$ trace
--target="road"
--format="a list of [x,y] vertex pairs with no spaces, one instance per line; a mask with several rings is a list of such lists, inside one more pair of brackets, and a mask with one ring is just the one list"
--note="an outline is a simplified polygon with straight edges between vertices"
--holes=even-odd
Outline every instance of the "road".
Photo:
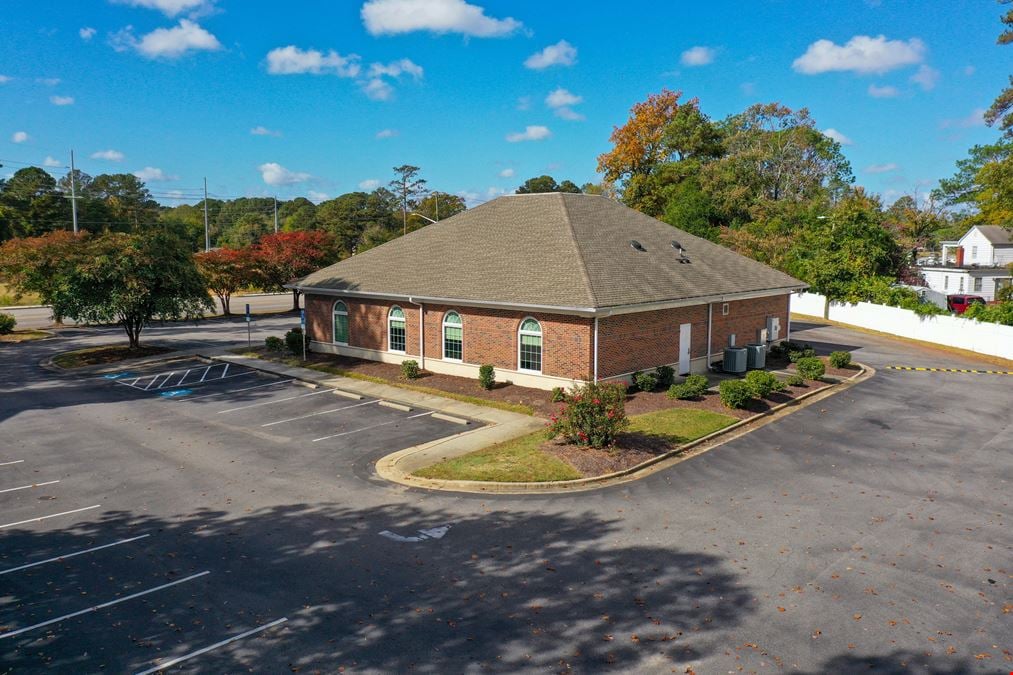
[[[274,294],[234,297],[230,303],[232,312],[242,314],[245,310],[245,304],[250,304],[252,313],[285,311],[292,308],[292,297],[290,293]],[[21,308],[15,307],[2,310],[14,316],[17,321],[17,329],[33,329],[48,328],[53,325],[51,310],[47,307],[35,307]],[[221,304],[215,298],[216,314],[221,314]],[[73,321],[67,320],[64,325],[74,325]]]
[[[52,353],[113,338],[115,330],[71,332],[61,339],[0,348],[0,490],[39,483],[39,487],[0,493],[0,671],[136,671],[192,654],[172,672],[337,672],[698,672],[1006,672],[1013,668],[1010,499],[1013,476],[1013,377],[888,370],[887,365],[990,367],[964,358],[838,328],[795,323],[792,336],[826,350],[843,347],[879,370],[875,378],[642,481],[580,494],[523,496],[462,495],[406,489],[377,480],[370,467],[376,456],[447,431],[379,413],[370,405],[318,416],[330,395],[262,379],[239,386],[245,375],[200,400],[175,400],[144,390],[149,371],[116,381],[55,374],[36,365]],[[242,323],[220,322],[164,328],[156,339],[182,346],[245,342]],[[291,326],[291,317],[268,317],[258,324],[258,339]],[[4,573],[74,551],[90,551],[77,557]],[[368,433],[318,438],[372,427]]]

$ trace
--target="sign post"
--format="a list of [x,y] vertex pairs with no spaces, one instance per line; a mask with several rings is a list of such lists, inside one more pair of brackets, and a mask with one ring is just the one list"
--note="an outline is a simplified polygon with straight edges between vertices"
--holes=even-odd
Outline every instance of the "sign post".
[[306,316],[305,309],[300,310],[300,311],[300,325],[302,332],[302,348],[303,354],[302,358],[304,362],[306,359],[306,344],[307,340],[306,331]]
[[247,324],[248,334],[248,347],[252,347],[251,323],[252,321],[251,312],[249,303],[245,304],[246,311],[245,316],[245,320]]

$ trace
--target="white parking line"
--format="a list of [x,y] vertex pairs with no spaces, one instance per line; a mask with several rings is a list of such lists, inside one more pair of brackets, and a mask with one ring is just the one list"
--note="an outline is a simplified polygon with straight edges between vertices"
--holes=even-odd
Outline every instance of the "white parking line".
[[313,439],[312,442],[316,442],[359,432],[379,427],[398,423],[403,420],[412,419],[433,414],[431,410],[427,412],[421,413],[390,421],[376,424],[365,427],[319,438]]
[[6,528],[29,523],[37,522],[51,518],[77,513],[88,510],[99,508],[102,505],[95,505],[86,507],[30,519],[6,524],[0,525],[0,529]]
[[212,368],[215,366],[211,365],[207,367],[207,368],[202,375],[199,382],[203,382]]
[[232,637],[188,654],[178,657],[157,665],[147,670],[141,671],[134,675],[148,675],[171,667],[177,664],[247,637],[269,629],[288,621],[287,617],[282,618]]
[[80,551],[35,562],[4,570],[0,570],[0,576],[11,573],[53,562],[60,561],[88,553],[123,544],[131,542],[148,537],[151,534],[145,534],[139,536],[122,540]]
[[0,634],[0,639],[4,639],[69,619],[106,608],[152,593],[210,574],[209,570],[200,573],[120,598],[39,623],[9,632]]
[[52,481],[44,482],[12,488],[4,489],[0,489],[0,494],[27,489],[49,485],[55,484],[60,482],[60,480],[54,480]]
[[23,460],[16,460],[12,461],[4,462],[0,463],[0,466],[5,466],[17,464],[22,463],[25,461]]
[[186,400],[191,401],[195,399],[249,391],[261,388],[294,382],[294,379],[289,379],[287,380],[280,380],[263,384],[238,389],[215,392],[188,397]]
[[310,396],[331,392],[331,389],[323,389],[325,390],[316,391],[308,393],[269,401],[265,401],[229,409],[220,411],[216,414],[222,414],[270,404],[282,402]]
[[262,424],[261,427],[268,427],[283,423],[305,419],[314,416],[321,415],[363,406],[379,402],[375,400],[345,406],[306,414],[273,422]]

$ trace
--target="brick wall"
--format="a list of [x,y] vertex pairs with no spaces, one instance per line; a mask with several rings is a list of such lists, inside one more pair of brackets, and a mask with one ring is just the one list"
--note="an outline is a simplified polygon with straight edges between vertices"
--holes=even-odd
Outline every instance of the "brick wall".
[[[600,318],[599,323],[599,378],[605,378],[679,362],[680,324],[691,323],[691,358],[704,358],[707,352],[707,304]],[[768,297],[728,302],[728,315],[722,316],[722,303],[714,303],[712,322],[712,354],[719,354],[727,344],[729,335],[735,332],[739,346],[756,340],[756,329],[766,327],[767,316],[780,316],[782,339],[787,329],[789,295]]]
[[[442,359],[442,322],[446,311],[456,311],[461,315],[463,324],[463,362],[477,365],[489,363],[501,369],[517,370],[518,330],[520,322],[529,315],[540,321],[543,337],[542,374],[573,379],[587,379],[592,372],[593,319],[574,316],[427,304],[425,308],[425,359]],[[387,313],[392,305],[397,304],[404,310],[406,317],[406,353],[413,356],[418,356],[419,307],[415,305],[353,298],[342,298],[348,308],[350,345],[380,351],[387,350]],[[312,340],[331,343],[333,330],[331,316],[333,304],[338,298],[328,296],[306,295],[308,330]]]

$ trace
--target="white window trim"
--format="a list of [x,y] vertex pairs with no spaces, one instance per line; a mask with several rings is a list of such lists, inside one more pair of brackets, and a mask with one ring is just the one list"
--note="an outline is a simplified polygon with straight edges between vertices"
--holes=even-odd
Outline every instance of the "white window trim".
[[[335,315],[344,315],[347,323],[348,317],[348,304],[342,300],[336,300],[332,306],[332,322],[331,326],[332,330],[332,342],[337,345],[348,346],[349,342],[337,342],[334,327],[334,319]],[[344,312],[339,312],[335,309],[338,304],[342,304],[345,308]],[[348,331],[350,335],[350,325]]]
[[[521,367],[521,341],[520,337],[524,335],[533,336],[537,336],[541,338],[540,353],[540,364],[544,364],[544,339],[541,322],[533,317],[529,316],[522,319],[519,324],[517,346],[517,371],[523,373],[542,374],[542,369],[535,370]],[[530,319],[538,323],[539,328],[538,332],[521,330],[520,326]]]
[[721,307],[721,312],[722,316],[728,316],[730,312],[730,307],[729,303],[723,303]]
[[395,308],[402,312],[402,318],[396,320],[400,321],[404,324],[405,340],[405,348],[407,345],[407,316],[404,312],[403,308],[397,305],[393,305],[388,312],[387,323],[387,351],[396,354],[407,354],[406,350],[396,350],[391,347],[391,339],[392,337],[391,324],[394,319],[392,315]]
[[[441,360],[456,363],[463,363],[463,318],[459,312],[455,310],[450,310],[444,313],[442,324]],[[448,326],[461,328],[461,347],[462,359],[455,359],[446,357],[446,330]],[[447,316],[451,314],[456,314],[460,322],[457,324],[447,324]]]

